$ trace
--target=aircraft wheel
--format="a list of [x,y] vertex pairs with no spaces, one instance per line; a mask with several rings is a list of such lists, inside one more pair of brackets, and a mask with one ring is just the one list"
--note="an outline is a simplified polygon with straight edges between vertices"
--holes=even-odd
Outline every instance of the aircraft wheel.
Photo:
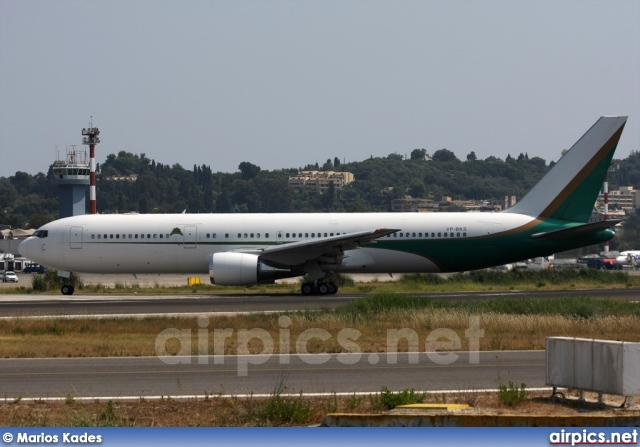
[[71,285],[63,285],[61,289],[61,293],[64,295],[72,295],[74,292],[74,287]]
[[335,283],[331,282],[329,284],[328,282],[329,290],[328,294],[336,294],[338,290],[338,286]]
[[301,287],[301,293],[304,295],[309,295],[313,294],[314,290],[314,288],[312,284],[310,283],[303,283]]
[[329,293],[329,285],[326,283],[319,283],[318,286],[318,293],[322,295],[325,295]]

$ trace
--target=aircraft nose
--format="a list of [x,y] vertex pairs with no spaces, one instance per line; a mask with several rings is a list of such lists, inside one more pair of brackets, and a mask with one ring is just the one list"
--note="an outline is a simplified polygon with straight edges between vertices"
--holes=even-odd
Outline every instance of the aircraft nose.
[[619,264],[626,264],[628,260],[625,256],[618,256],[616,259],[616,263]]
[[18,247],[18,251],[22,257],[24,257],[30,259],[29,254],[29,246],[31,241],[28,238],[20,243]]

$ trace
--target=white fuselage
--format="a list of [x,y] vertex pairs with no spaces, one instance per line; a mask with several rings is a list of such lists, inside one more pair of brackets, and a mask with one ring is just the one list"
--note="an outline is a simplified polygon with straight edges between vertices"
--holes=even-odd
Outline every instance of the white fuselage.
[[620,253],[616,258],[616,264],[621,265],[633,265],[640,266],[640,251],[636,250],[631,250],[629,251],[625,251]]
[[[345,213],[341,214],[178,214],[156,215],[84,215],[62,219],[43,226],[39,231],[47,231],[47,237],[31,237],[21,244],[20,251],[23,255],[41,264],[61,270],[88,273],[203,273],[208,271],[210,257],[213,253],[265,248],[270,246],[386,227],[400,230],[379,241],[461,240],[491,235],[522,226],[533,220],[530,216],[502,213]],[[373,273],[439,272],[440,268],[426,257],[400,250],[375,248],[375,243],[367,247],[348,251],[340,264],[332,267],[331,271]]]

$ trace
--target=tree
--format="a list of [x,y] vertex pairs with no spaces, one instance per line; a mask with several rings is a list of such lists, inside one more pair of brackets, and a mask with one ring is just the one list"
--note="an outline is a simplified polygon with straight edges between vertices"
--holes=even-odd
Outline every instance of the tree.
[[332,162],[331,159],[327,159],[327,160],[323,166],[322,165],[322,170],[327,171],[329,171],[333,169],[333,167],[334,167]]
[[409,187],[409,194],[414,198],[422,198],[426,197],[427,191],[427,189],[424,183],[418,180],[412,180],[412,181]]
[[467,156],[467,161],[473,161],[477,160],[477,157],[474,151],[471,151]]
[[334,160],[333,165],[334,163],[334,167],[339,167],[341,163],[340,164],[340,159],[337,157],[335,157]]
[[261,168],[249,162],[241,162],[238,168],[241,171],[243,180],[250,180],[256,177],[261,170]]
[[425,160],[427,153],[426,149],[415,149],[411,152],[410,159],[413,160]]
[[444,148],[437,151],[433,153],[432,159],[433,161],[442,162],[446,162],[459,161],[453,152],[445,148]]

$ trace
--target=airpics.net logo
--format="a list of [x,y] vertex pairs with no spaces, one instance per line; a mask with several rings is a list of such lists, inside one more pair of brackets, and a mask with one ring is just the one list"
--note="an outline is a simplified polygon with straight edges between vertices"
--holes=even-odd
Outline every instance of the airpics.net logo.
[[575,431],[562,429],[558,432],[552,432],[549,436],[549,445],[569,445],[573,446],[580,445],[638,445],[638,436],[637,429],[630,431],[618,431],[612,432],[596,431],[585,429],[579,431]]
[[[164,364],[208,364],[213,353],[213,364],[224,364],[227,351],[227,345],[233,341],[236,348],[237,370],[239,376],[246,376],[250,365],[264,364],[277,354],[280,364],[289,364],[291,356],[297,356],[302,361],[308,364],[319,365],[329,362],[333,356],[326,353],[312,354],[308,348],[309,344],[316,344],[331,341],[334,337],[339,347],[337,361],[348,366],[363,361],[373,364],[379,364],[381,357],[386,359],[387,364],[397,364],[400,344],[408,346],[408,363],[413,364],[419,363],[419,345],[424,340],[424,352],[430,361],[439,365],[448,365],[457,361],[461,356],[452,351],[459,351],[463,349],[463,341],[454,330],[447,328],[439,328],[422,335],[410,328],[387,329],[386,338],[386,354],[364,353],[358,341],[362,333],[354,328],[345,328],[333,334],[325,329],[317,328],[306,329],[293,338],[291,332],[291,317],[282,314],[278,319],[277,335],[274,337],[268,330],[261,328],[244,329],[226,328],[210,328],[210,319],[203,315],[198,317],[198,328],[194,338],[198,355],[193,355],[193,343],[194,335],[192,329],[167,328],[158,334],[155,341],[155,353]],[[479,317],[473,316],[468,318],[468,326],[464,331],[470,364],[479,364],[480,340],[484,335],[484,330],[480,328]]]

